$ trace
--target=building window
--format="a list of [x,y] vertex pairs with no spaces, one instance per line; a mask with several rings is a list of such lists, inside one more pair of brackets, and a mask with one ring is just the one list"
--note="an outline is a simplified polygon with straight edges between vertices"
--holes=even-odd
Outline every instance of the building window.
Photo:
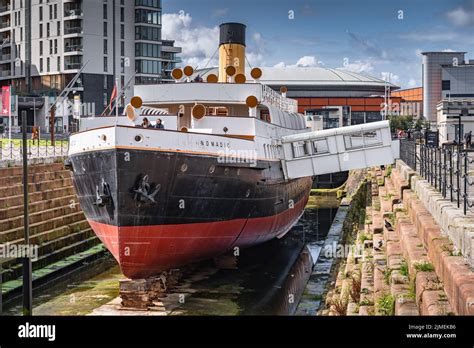
[[157,8],[161,8],[161,1],[159,0],[135,0],[135,6],[141,6]]
[[161,33],[160,28],[143,26],[136,26],[135,29],[135,39],[138,40],[157,41],[161,41]]
[[136,63],[136,71],[137,73],[148,74],[152,74],[156,75],[161,73],[161,62],[157,61],[145,60],[137,60]]
[[48,37],[52,36],[50,34],[50,23],[47,23],[47,27],[46,25],[47,28],[46,33],[47,38]]
[[447,90],[448,92],[450,89],[450,80],[442,80],[442,90],[445,91]]
[[121,22],[124,22],[125,20],[125,10],[122,6],[120,10],[121,12],[120,17],[121,15]]
[[135,10],[135,22],[137,23],[141,23],[159,25],[161,24],[161,13],[160,11],[152,10],[139,9]]
[[107,36],[107,22],[104,22],[103,28],[104,36]]
[[50,72],[50,59],[48,56],[47,61],[47,72]]
[[58,41],[56,38],[54,41],[54,53],[57,54],[58,52]]
[[104,75],[103,84],[103,89],[106,90],[108,89],[108,82],[107,75]]
[[40,23],[39,28],[39,37],[42,38],[43,36],[43,25],[44,24]]
[[103,100],[104,106],[105,108],[108,104],[108,96],[107,92],[104,92],[103,96]]
[[53,41],[51,40],[49,40],[50,54],[51,56],[53,53]]
[[40,67],[39,67],[41,74],[43,71],[43,58],[40,58],[40,65],[39,63]]
[[53,18],[53,7],[51,4],[49,7],[49,19],[52,20]]
[[108,72],[108,61],[107,57],[104,57],[104,62],[103,60],[104,68],[104,72]]
[[121,28],[121,39],[125,39],[125,27],[122,23]]
[[43,41],[40,41],[39,44],[39,51],[40,55],[43,55]]
[[58,55],[57,60],[57,71],[59,72],[61,69],[61,59]]
[[104,39],[104,45],[103,52],[104,50],[104,55],[107,55],[108,53],[108,40],[106,39]]
[[125,42],[123,41],[121,41],[121,56],[125,56]]
[[54,4],[54,19],[57,19],[57,4]]
[[104,4],[103,7],[103,19],[107,19],[107,4]]
[[135,46],[135,55],[138,57],[143,57],[160,58],[161,56],[161,49],[160,51],[161,46],[157,44],[136,43]]
[[39,8],[39,20],[42,21],[43,19],[43,8],[41,5]]
[[61,36],[61,22],[57,22],[57,36]]

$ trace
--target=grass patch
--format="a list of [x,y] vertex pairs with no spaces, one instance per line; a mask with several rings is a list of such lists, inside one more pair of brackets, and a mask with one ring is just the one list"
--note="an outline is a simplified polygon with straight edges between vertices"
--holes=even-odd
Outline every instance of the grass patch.
[[386,316],[392,316],[394,315],[395,307],[395,298],[393,295],[389,294],[384,294],[378,299],[377,304],[378,311],[383,315]]
[[400,271],[399,269],[400,274],[404,276],[409,277],[409,269],[408,264],[406,260],[402,260],[401,264],[400,265]]
[[372,240],[372,237],[369,235],[364,233],[360,233],[359,236],[359,240],[361,244],[365,244],[363,243],[367,240]]
[[384,281],[386,285],[390,285],[391,277],[392,270],[388,268],[386,269],[385,269],[383,273],[384,279]]
[[418,263],[414,264],[415,271],[416,270],[422,272],[434,272],[435,270],[434,266],[431,263],[427,262],[421,262],[423,263]]

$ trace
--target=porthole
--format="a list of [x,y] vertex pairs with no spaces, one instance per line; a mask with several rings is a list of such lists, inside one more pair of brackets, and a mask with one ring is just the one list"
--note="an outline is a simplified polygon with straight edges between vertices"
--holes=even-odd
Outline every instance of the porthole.
[[248,198],[250,197],[251,191],[249,188],[246,192],[246,193],[245,197]]
[[141,135],[136,135],[135,137],[135,141],[138,142],[142,142],[143,140],[143,136]]
[[228,175],[230,171],[229,168],[225,168],[224,170],[224,174],[227,175]]
[[209,173],[212,174],[214,173],[216,168],[215,167],[214,165],[211,165],[209,169]]
[[181,172],[183,172],[183,173],[187,171],[188,169],[188,167],[186,163],[183,163],[181,166]]
[[100,139],[104,142],[108,141],[107,140],[107,136],[104,134],[103,133],[100,137]]

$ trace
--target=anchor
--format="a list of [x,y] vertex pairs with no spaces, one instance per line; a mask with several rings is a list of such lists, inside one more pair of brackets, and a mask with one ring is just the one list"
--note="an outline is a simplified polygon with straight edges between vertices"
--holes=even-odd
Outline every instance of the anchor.
[[150,185],[148,181],[148,175],[144,175],[138,183],[136,188],[132,190],[135,194],[133,199],[138,203],[147,203],[156,204],[155,196],[157,195],[161,187],[160,185],[156,185],[156,187],[152,190]]
[[99,207],[103,207],[112,203],[112,198],[110,188],[108,183],[102,178],[101,189],[102,192],[100,192],[99,187],[99,185],[96,186],[96,198],[94,203],[93,204]]

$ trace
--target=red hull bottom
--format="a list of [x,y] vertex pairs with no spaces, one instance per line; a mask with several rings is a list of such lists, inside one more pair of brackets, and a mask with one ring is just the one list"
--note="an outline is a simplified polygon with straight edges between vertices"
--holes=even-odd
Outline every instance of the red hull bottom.
[[207,223],[201,223],[170,225],[136,226],[114,226],[88,221],[96,234],[111,252],[118,262],[124,275],[133,279],[145,278],[163,271],[201,260],[208,259],[226,252],[235,247],[246,247],[262,243],[283,235],[287,233],[299,219],[307,202],[308,196],[296,204],[293,208],[274,216],[249,219],[240,219]]

